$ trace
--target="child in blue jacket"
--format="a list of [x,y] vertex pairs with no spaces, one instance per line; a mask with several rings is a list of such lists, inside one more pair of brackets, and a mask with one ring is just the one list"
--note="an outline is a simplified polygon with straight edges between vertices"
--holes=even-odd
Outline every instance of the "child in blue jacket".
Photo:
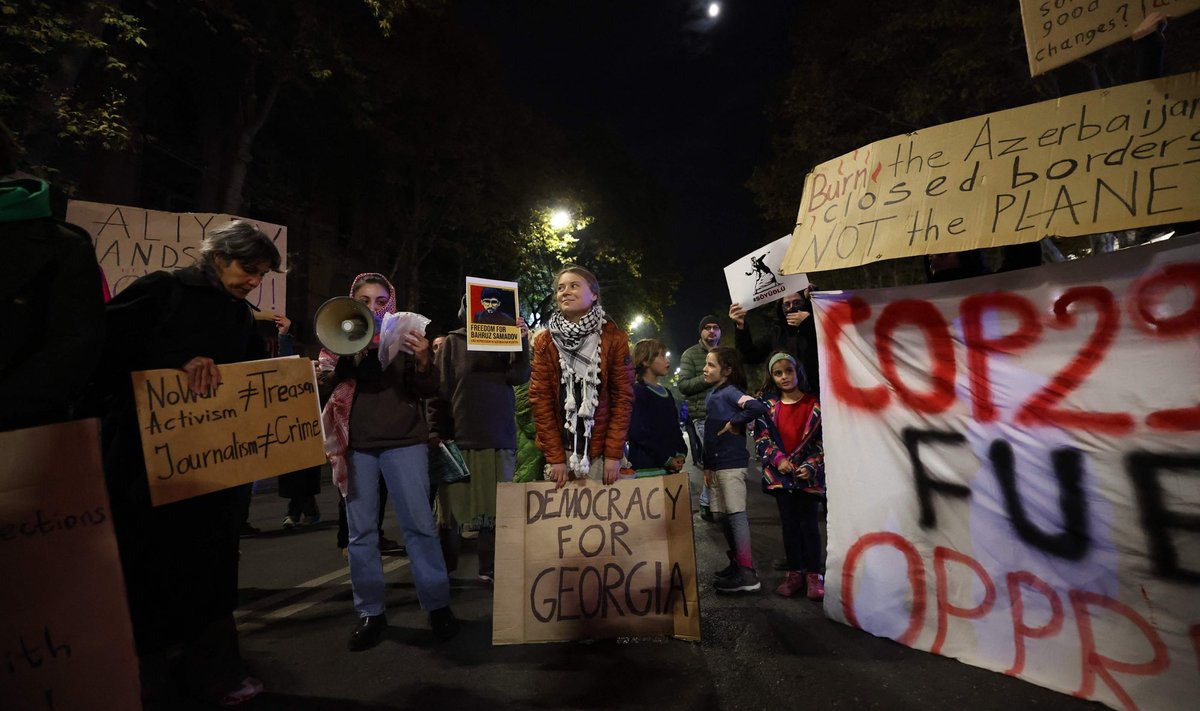
[[729,545],[730,564],[716,575],[714,590],[723,593],[757,592],[762,587],[753,565],[749,524],[746,512],[746,490],[745,477],[749,459],[745,434],[745,424],[764,414],[767,408],[762,402],[746,394],[746,379],[740,355],[736,349],[729,347],[718,347],[708,352],[703,370],[704,381],[715,386],[706,398],[706,411],[704,442],[704,476],[706,486],[711,487],[710,508],[721,524]]

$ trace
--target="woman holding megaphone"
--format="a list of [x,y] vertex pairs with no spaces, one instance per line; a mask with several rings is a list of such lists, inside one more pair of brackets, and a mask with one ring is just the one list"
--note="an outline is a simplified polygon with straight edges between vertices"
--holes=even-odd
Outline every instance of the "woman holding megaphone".
[[420,606],[429,612],[431,625],[436,636],[446,640],[458,632],[458,623],[449,606],[449,580],[429,502],[427,430],[421,401],[438,393],[438,375],[423,328],[428,320],[416,314],[397,313],[394,286],[380,273],[363,273],[353,280],[350,296],[366,305],[375,318],[374,335],[365,349],[354,355],[337,355],[327,348],[321,352],[319,378],[334,389],[323,413],[326,435],[326,451],[334,471],[334,481],[345,498],[349,531],[349,559],[355,607],[361,618],[348,643],[350,651],[366,650],[379,642],[386,628],[383,569],[380,554],[377,519],[380,476],[385,480],[403,530]]

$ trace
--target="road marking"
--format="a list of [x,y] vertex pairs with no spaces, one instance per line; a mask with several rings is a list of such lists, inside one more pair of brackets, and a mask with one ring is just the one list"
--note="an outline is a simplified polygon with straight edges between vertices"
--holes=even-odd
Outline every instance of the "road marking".
[[[263,629],[273,622],[288,618],[329,600],[337,594],[341,592],[340,588],[349,583],[349,567],[301,583],[288,589],[254,602],[237,611],[234,616],[240,632],[249,633]],[[409,565],[409,560],[406,556],[385,561],[382,572],[386,575]],[[336,581],[336,585],[330,585]]]

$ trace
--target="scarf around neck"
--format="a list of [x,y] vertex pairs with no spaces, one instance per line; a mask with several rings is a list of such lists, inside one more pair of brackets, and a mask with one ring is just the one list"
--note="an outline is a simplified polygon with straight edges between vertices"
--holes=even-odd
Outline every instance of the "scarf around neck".
[[43,181],[30,179],[15,179],[11,180],[0,180],[0,221],[5,222],[20,221],[51,217],[49,184]]
[[[564,427],[574,436],[573,451],[568,460],[568,467],[576,477],[586,477],[590,468],[590,441],[599,399],[601,332],[607,316],[598,302],[575,324],[557,312],[549,318],[548,329],[558,351],[562,382],[565,391],[564,404]],[[580,436],[583,440],[582,451],[579,445]],[[584,426],[580,433],[579,422]]]

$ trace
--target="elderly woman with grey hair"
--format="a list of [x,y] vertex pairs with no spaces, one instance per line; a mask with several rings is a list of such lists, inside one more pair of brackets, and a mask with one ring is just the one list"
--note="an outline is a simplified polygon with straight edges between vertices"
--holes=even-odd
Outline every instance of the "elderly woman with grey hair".
[[104,466],[141,670],[144,700],[170,708],[185,696],[226,704],[248,700],[262,690],[262,683],[243,673],[233,615],[237,599],[238,531],[242,516],[241,491],[235,487],[156,507],[151,505],[130,372],[151,369],[180,369],[191,391],[202,394],[221,383],[220,365],[265,357],[265,344],[256,331],[251,307],[245,300],[268,272],[281,270],[281,257],[271,238],[249,222],[233,221],[213,231],[202,241],[197,264],[172,272],[161,271],[142,276],[112,299],[106,309],[107,340],[101,366],[102,385],[110,403],[103,425]]

